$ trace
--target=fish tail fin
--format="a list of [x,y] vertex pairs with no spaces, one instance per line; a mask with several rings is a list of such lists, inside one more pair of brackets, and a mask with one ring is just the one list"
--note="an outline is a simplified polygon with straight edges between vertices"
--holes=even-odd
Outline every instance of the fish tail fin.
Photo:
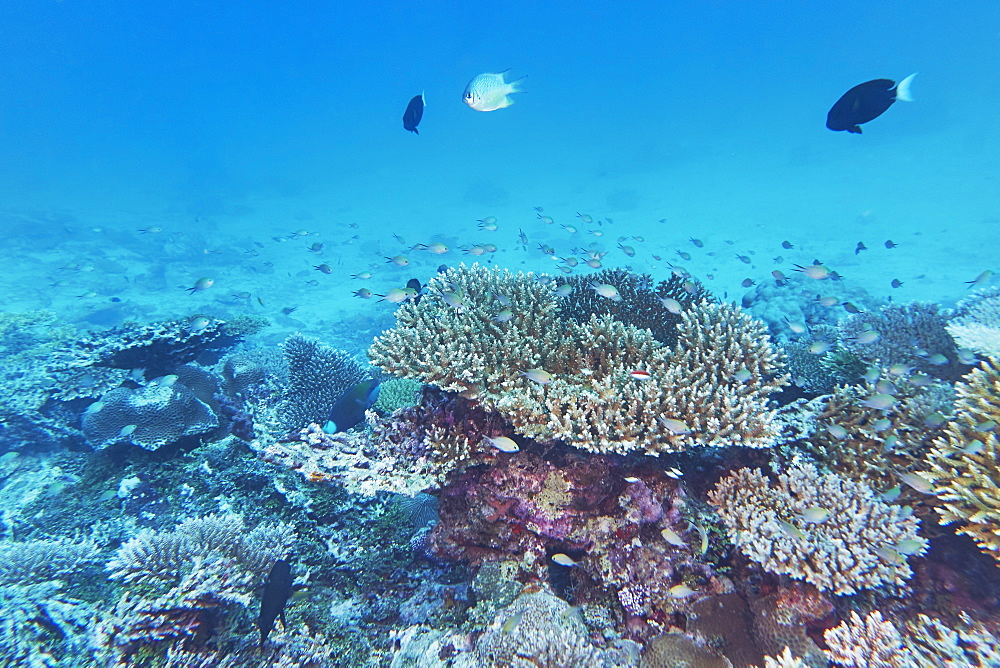
[[906,77],[896,85],[895,100],[909,102],[915,101],[911,93],[911,87],[913,79],[917,74],[916,72]]
[[526,92],[518,86],[522,82],[528,77],[526,75],[507,83],[510,88],[509,93],[519,93]]

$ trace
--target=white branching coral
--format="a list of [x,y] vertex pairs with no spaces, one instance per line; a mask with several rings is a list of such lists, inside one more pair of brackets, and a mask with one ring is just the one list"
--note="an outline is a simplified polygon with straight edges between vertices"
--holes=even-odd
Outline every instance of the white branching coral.
[[958,346],[986,356],[1000,357],[1000,288],[993,288],[975,293],[967,299],[960,302],[956,310],[956,315],[946,324],[946,329]]
[[812,464],[801,464],[778,476],[777,484],[773,485],[759,470],[742,469],[719,481],[708,497],[725,523],[730,538],[745,555],[768,571],[808,582],[823,590],[838,594],[849,594],[890,583],[903,584],[912,574],[905,557],[926,550],[926,540],[916,535],[919,523],[910,510],[883,503],[869,486],[832,474],[820,474]]
[[983,625],[962,614],[957,628],[948,627],[939,620],[921,614],[915,619],[898,627],[877,611],[872,611],[864,617],[852,611],[849,619],[825,632],[824,637],[829,649],[825,652],[832,664],[846,668],[958,668],[1000,666],[1000,641]]
[[879,611],[874,611],[862,618],[858,613],[852,611],[849,618],[836,627],[827,630],[824,634],[824,639],[830,649],[826,651],[827,658],[836,665],[848,668],[905,668],[909,666],[907,654],[902,637],[892,623],[884,619]]

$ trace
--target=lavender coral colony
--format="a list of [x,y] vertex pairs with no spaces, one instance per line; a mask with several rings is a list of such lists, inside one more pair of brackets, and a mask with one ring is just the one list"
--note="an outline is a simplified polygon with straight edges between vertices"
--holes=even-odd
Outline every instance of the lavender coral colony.
[[0,650],[7,665],[210,666],[869,666],[994,665],[1000,649],[989,626],[1000,600],[994,561],[1000,559],[999,364],[996,354],[997,293],[976,292],[952,313],[930,304],[895,305],[801,325],[770,302],[765,320],[720,299],[680,269],[664,282],[620,269],[567,278],[465,265],[443,269],[417,294],[401,293],[393,327],[376,336],[364,359],[298,332],[271,346],[253,345],[262,321],[208,319],[127,326],[78,340],[57,333],[18,341],[12,355],[48,360],[8,379],[19,391],[1,400],[5,473],[31,482],[0,485],[7,539],[0,544]]

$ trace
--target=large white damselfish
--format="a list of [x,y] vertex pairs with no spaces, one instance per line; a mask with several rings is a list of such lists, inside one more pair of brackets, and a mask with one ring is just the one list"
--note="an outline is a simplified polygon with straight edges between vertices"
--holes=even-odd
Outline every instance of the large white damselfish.
[[524,92],[517,86],[524,77],[510,82],[505,81],[504,76],[507,71],[497,73],[484,73],[476,76],[468,83],[463,94],[463,100],[473,110],[485,112],[509,107],[514,102],[507,96],[513,93]]

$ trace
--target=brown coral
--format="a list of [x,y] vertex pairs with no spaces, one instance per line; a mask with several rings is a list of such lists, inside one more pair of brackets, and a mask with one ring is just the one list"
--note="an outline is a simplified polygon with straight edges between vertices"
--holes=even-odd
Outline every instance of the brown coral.
[[957,523],[957,531],[969,535],[987,552],[1000,561],[1000,439],[995,428],[1000,422],[1000,360],[991,358],[984,362],[956,385],[956,417],[947,426],[927,458],[931,469],[925,474],[931,481],[941,504],[938,509],[942,524]]
[[907,510],[881,502],[869,487],[834,474],[821,475],[812,464],[801,464],[778,476],[777,485],[772,485],[759,469],[742,469],[721,480],[708,496],[727,526],[730,538],[745,555],[768,571],[812,583],[820,589],[839,594],[852,594],[859,590],[907,580],[912,573],[903,554],[923,552],[927,542],[917,536],[918,520]]

